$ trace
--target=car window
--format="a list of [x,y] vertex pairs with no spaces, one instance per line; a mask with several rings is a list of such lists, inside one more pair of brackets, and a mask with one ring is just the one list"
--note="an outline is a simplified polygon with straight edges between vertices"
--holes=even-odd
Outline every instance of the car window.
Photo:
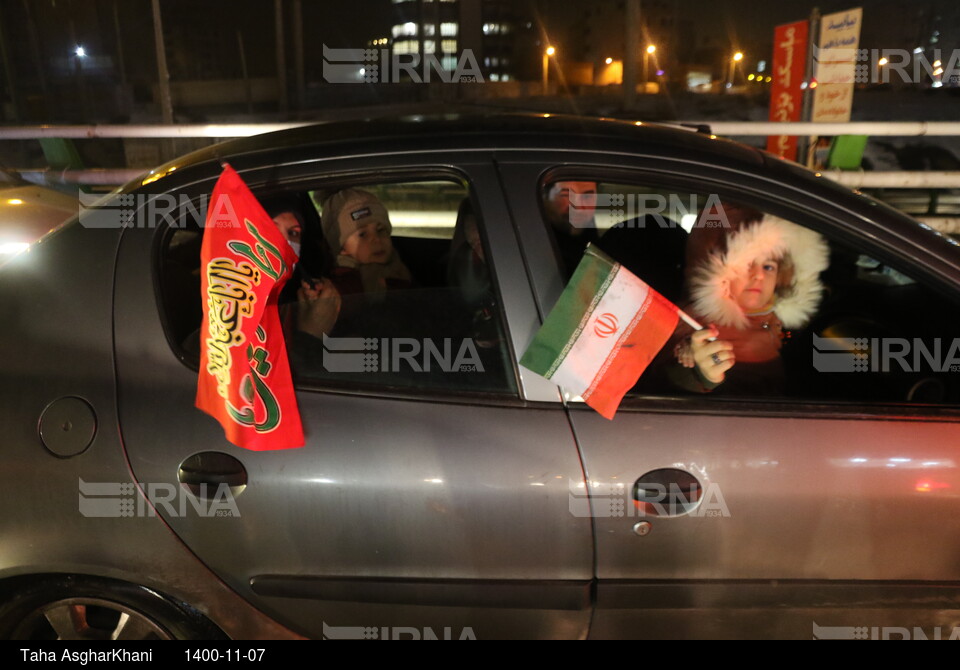
[[[283,218],[282,212],[296,212],[290,223],[301,259],[280,297],[280,315],[295,383],[302,388],[345,388],[372,391],[517,395],[517,385],[497,290],[488,267],[481,212],[475,207],[466,184],[450,180],[425,179],[401,182],[344,184],[256,194],[271,216]],[[159,281],[165,324],[171,345],[188,365],[198,365],[200,320],[199,264],[202,227],[190,218],[166,233],[160,246]]]
[[[541,188],[542,213],[553,238],[558,267],[568,280],[588,243],[592,243],[706,326],[715,322],[720,329],[720,341],[732,343],[734,364],[719,385],[708,378],[710,362],[684,367],[693,352],[688,337],[692,329],[682,324],[627,397],[699,395],[704,398],[798,399],[837,402],[960,404],[960,334],[956,325],[956,296],[946,296],[916,279],[905,263],[881,261],[873,251],[826,237],[750,204],[714,194],[587,180],[546,183]],[[768,293],[760,286],[734,284],[736,277],[750,273],[729,271],[734,264],[721,262],[777,246],[784,239],[782,250],[769,252],[775,265]],[[764,296],[763,304],[752,304],[746,295]],[[754,272],[762,277],[764,262],[757,262]],[[719,351],[721,363],[728,356]]]

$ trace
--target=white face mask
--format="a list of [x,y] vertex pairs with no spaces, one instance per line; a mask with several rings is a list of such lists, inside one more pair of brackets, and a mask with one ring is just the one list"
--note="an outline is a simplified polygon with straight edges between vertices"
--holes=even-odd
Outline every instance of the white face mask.
[[299,260],[301,253],[301,244],[296,242],[292,242],[288,241],[288,243],[293,250]]

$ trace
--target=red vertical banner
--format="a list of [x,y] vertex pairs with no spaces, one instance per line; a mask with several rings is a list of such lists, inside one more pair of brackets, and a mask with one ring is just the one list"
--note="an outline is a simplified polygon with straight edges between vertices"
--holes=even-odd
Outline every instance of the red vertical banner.
[[277,303],[279,294],[291,273],[297,257],[275,224],[237,173],[227,165],[215,187],[209,204],[201,251],[203,318],[200,334],[200,365],[196,406],[219,421],[229,442],[244,448],[259,451],[302,447],[304,442],[301,420],[296,402]]
[[[769,120],[778,122],[799,121],[802,113],[802,83],[805,75],[808,38],[808,20],[776,26],[774,37],[773,76],[770,98]],[[767,151],[791,160],[797,160],[797,136],[768,136]]]

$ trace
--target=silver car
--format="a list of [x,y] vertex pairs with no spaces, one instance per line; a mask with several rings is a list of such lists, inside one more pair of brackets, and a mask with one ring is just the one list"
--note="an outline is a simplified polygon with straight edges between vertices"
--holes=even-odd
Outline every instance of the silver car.
[[[960,339],[960,253],[955,242],[878,203],[771,155],[699,132],[606,120],[519,115],[330,124],[229,142],[164,165],[0,268],[2,461],[0,560],[0,635],[17,638],[374,638],[378,639],[827,637],[948,637],[960,628]],[[642,378],[611,422],[517,363],[569,279],[559,234],[546,220],[545,194],[560,181],[595,184],[594,220],[600,232],[636,220],[617,247],[641,252],[672,287],[683,283],[685,232],[715,203],[737,203],[820,232],[831,245],[826,294],[810,326],[792,332],[782,351],[789,382],[784,393],[759,397],[688,393]],[[295,196],[304,216],[303,277],[326,276],[331,258],[319,232],[324,196],[347,186],[374,192],[390,212],[394,244],[416,281],[376,305],[344,298],[344,309],[360,315],[349,338],[287,337],[307,446],[257,453],[230,445],[216,421],[194,407],[198,376],[199,248],[206,208],[223,161],[233,166],[262,201]],[[874,357],[866,370],[840,341]]]

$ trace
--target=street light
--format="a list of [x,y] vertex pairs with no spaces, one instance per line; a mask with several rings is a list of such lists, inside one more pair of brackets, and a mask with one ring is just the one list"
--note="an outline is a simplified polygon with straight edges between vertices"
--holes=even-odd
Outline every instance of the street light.
[[733,84],[735,77],[735,72],[736,64],[742,60],[744,56],[743,53],[738,51],[733,56],[731,60],[728,78],[726,83],[725,88],[730,88]]
[[613,58],[609,57],[608,56],[605,60],[605,64],[607,65],[611,65],[613,62]]
[[552,46],[548,46],[546,50],[544,51],[542,59],[542,82],[543,94],[544,96],[548,95],[548,76],[549,58],[555,55],[556,49]]
[[648,57],[656,52],[656,46],[651,44],[646,47],[643,56],[643,81],[644,93],[647,93],[648,71]]
[[881,83],[886,83],[884,73],[883,67],[888,64],[888,59],[885,57],[881,57],[877,62],[877,72],[878,78]]

